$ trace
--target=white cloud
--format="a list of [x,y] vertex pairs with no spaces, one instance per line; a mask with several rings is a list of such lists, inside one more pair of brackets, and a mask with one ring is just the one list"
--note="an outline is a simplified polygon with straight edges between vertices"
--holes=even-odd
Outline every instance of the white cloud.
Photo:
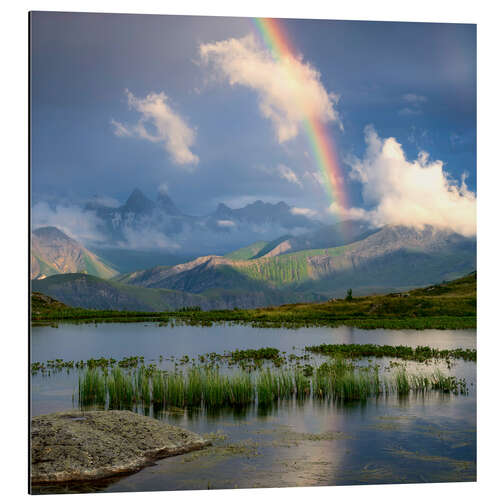
[[114,134],[119,137],[129,137],[133,135],[131,130],[130,130],[123,124],[113,119],[111,119],[111,125],[113,126],[114,130]]
[[153,249],[157,250],[160,249],[174,252],[179,250],[181,247],[176,241],[166,235],[160,230],[148,225],[139,227],[135,226],[123,225],[123,234],[127,242],[123,246],[128,249],[144,250]]
[[421,106],[427,101],[427,97],[420,95],[412,93],[407,93],[402,96],[402,100],[408,105],[401,109],[400,109],[398,113],[403,116],[412,116],[422,114]]
[[234,221],[230,220],[217,220],[217,225],[220,227],[233,227],[236,225]]
[[292,214],[297,215],[303,215],[309,217],[313,217],[317,215],[318,215],[317,211],[309,208],[293,207],[290,210]]
[[291,183],[298,185],[299,187],[303,187],[302,184],[295,173],[295,172],[285,165],[279,163],[278,168],[278,172],[281,178],[285,179],[286,180]]
[[258,96],[260,113],[272,122],[279,142],[283,143],[297,136],[301,122],[306,117],[318,120],[322,122],[335,121],[341,125],[335,106],[339,96],[327,92],[320,80],[321,74],[308,63],[297,57],[288,54],[277,62],[269,51],[261,48],[252,35],[238,39],[234,38],[213,43],[202,44],[199,49],[202,62],[214,70],[216,76],[228,81],[230,85],[240,85],[254,90]]
[[158,191],[160,194],[167,195],[169,191],[168,183],[164,182],[158,186]]
[[[111,119],[115,134],[119,137],[138,137],[154,143],[161,143],[170,155],[174,163],[181,165],[197,165],[200,159],[190,149],[195,141],[195,130],[189,127],[183,118],[172,109],[168,103],[168,98],[163,92],[157,93],[152,92],[144,98],[139,98],[133,95],[130,91],[126,90],[129,107],[142,115],[135,125],[127,125]],[[154,128],[153,133],[146,126]]]
[[408,93],[404,95],[403,96],[403,100],[413,105],[418,105],[427,101],[427,99],[425,96],[419,95],[412,93]]
[[79,242],[85,244],[102,242],[106,238],[97,230],[99,221],[94,212],[84,211],[79,207],[74,205],[59,205],[52,208],[47,202],[39,202],[32,207],[32,224],[34,229],[45,226],[52,226],[56,227]]
[[364,201],[373,208],[363,214],[376,225],[391,224],[399,224],[421,228],[426,224],[445,229],[450,229],[466,236],[476,235],[476,195],[468,189],[463,174],[460,183],[456,182],[445,172],[441,161],[430,161],[428,153],[421,151],[416,161],[407,161],[401,145],[392,137],[385,139],[379,137],[373,127],[369,126],[364,130],[367,149],[363,159],[351,158],[348,162],[351,168],[351,176],[362,183],[362,193]]
[[403,116],[411,116],[418,115],[422,114],[422,110],[417,108],[412,108],[406,107],[399,110],[399,114]]
[[310,171],[306,171],[303,177],[308,180],[312,182],[321,186],[326,186],[326,181],[323,175],[317,172]]
[[336,202],[334,202],[329,205],[325,213],[332,214],[344,220],[370,220],[371,213],[367,211],[362,208],[355,207],[345,208],[347,207],[342,207]]
[[95,195],[90,201],[91,203],[111,208],[116,208],[121,205],[120,201],[112,197],[104,195],[98,195],[100,196]]

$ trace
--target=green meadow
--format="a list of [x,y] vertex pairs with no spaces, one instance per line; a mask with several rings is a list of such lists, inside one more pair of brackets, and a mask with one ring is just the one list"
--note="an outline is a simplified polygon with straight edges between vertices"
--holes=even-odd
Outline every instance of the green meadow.
[[327,302],[290,304],[256,309],[240,309],[204,311],[197,307],[161,312],[95,310],[72,308],[38,293],[32,293],[32,320],[36,323],[64,321],[121,322],[152,321],[205,326],[210,326],[218,322],[229,322],[250,324],[257,327],[275,327],[296,328],[306,326],[339,326],[344,325],[368,329],[380,328],[397,329],[467,329],[476,327],[476,272],[459,279],[406,292],[341,299],[333,299]]

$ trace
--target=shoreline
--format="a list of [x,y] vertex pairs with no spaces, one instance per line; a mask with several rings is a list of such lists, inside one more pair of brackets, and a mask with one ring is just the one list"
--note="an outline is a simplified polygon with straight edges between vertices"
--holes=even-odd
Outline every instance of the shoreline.
[[413,318],[351,318],[327,320],[313,319],[250,319],[236,318],[232,315],[215,318],[209,316],[209,311],[205,316],[202,312],[199,316],[186,316],[174,313],[163,313],[142,315],[118,314],[114,310],[109,316],[105,314],[89,315],[84,317],[67,315],[61,316],[50,315],[46,317],[31,319],[31,327],[52,326],[67,323],[71,324],[100,323],[165,323],[164,327],[170,324],[208,327],[224,324],[250,325],[255,328],[277,328],[290,329],[324,327],[330,327],[334,328],[344,326],[368,330],[377,329],[420,330],[432,329],[445,330],[462,330],[477,329],[477,317],[460,317],[448,316]]

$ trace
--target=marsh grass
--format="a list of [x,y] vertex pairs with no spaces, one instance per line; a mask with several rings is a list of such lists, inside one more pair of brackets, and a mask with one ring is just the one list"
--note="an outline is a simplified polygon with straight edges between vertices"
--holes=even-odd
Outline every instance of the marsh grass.
[[398,368],[395,373],[393,380],[386,383],[388,387],[388,391],[396,392],[400,395],[406,395],[411,392],[422,393],[431,390],[436,390],[442,393],[464,394],[468,394],[468,388],[465,379],[459,379],[454,376],[448,376],[437,369],[430,375],[421,373],[413,374],[408,374],[405,368]]
[[229,379],[229,390],[230,400],[229,402],[231,406],[236,406],[241,407],[252,403],[254,399],[254,388],[252,378],[249,373],[240,372]]
[[293,374],[294,378],[295,387],[297,399],[302,399],[306,397],[310,394],[310,382],[309,378],[305,375],[303,370],[295,369]]
[[396,390],[399,395],[404,395],[409,393],[411,388],[410,379],[407,374],[406,369],[400,368],[396,371],[395,378],[395,382]]
[[151,395],[150,378],[146,369],[142,367],[142,368],[136,371],[134,375],[134,379],[135,393],[139,396],[142,403],[145,407],[149,407],[151,403]]
[[381,393],[383,389],[380,379],[377,367],[358,367],[343,358],[339,357],[328,363],[323,363],[315,372],[312,379],[313,391],[313,396],[322,399],[348,401],[365,400],[369,397],[377,395]]
[[388,357],[422,362],[433,359],[442,359],[446,360],[455,359],[461,359],[467,361],[476,361],[477,357],[477,353],[475,349],[439,349],[428,346],[418,346],[414,348],[402,345],[397,346],[369,344],[323,344],[314,346],[305,346],[306,351],[329,356],[341,356],[353,359],[365,357]]
[[458,379],[453,376],[447,376],[443,374],[440,370],[435,370],[431,377],[429,382],[433,389],[438,390],[445,393],[464,394],[468,393],[467,385],[464,379]]
[[309,397],[319,400],[347,402],[352,401],[364,401],[371,397],[391,394],[406,395],[412,392],[423,393],[434,389],[443,393],[468,394],[465,380],[445,375],[437,369],[432,374],[408,373],[404,366],[398,366],[392,374],[381,377],[377,365],[359,367],[342,357],[338,357],[313,369],[312,377],[308,378],[302,369],[277,369],[263,368],[252,374],[241,369],[232,373],[222,373],[218,367],[196,366],[188,367],[183,371],[163,371],[154,366],[130,368],[115,366],[110,370],[86,367],[79,378],[78,391],[78,403],[80,407],[93,406],[107,406],[111,409],[131,408],[136,404],[148,409],[152,406],[157,410],[169,407],[184,408],[204,408],[212,411],[226,407],[241,408],[256,403],[260,406],[270,405],[281,400],[293,400],[301,401]]
[[131,408],[133,403],[140,400],[140,393],[137,389],[137,387],[130,373],[127,372],[119,367],[114,367],[109,375],[104,374],[104,382],[106,386],[109,400],[109,407],[115,409]]
[[[431,360],[444,360],[450,367],[453,360],[477,361],[477,354],[475,349],[438,349],[427,346],[419,346],[415,348],[402,345],[398,346],[367,344],[322,344],[314,346],[305,346],[305,354],[299,355],[292,353],[287,356],[285,352],[281,352],[275,348],[268,347],[257,349],[226,351],[222,355],[214,352],[198,355],[198,363],[206,367],[215,367],[221,364],[226,364],[230,367],[237,365],[240,369],[248,371],[257,371],[268,365],[273,364],[275,368],[281,368],[285,365],[303,365],[304,376],[309,377],[313,374],[313,366],[304,363],[311,359],[311,353],[322,355],[334,358],[342,357],[346,359],[359,359],[364,357],[375,358],[383,357],[428,363]],[[110,369],[116,366],[123,368],[135,368],[144,367],[144,356],[129,356],[118,361],[113,358],[102,358],[74,361],[66,361],[62,359],[49,360],[45,362],[32,362],[31,367],[31,373],[46,375],[50,372],[68,371],[72,369],[95,368]],[[187,355],[177,358],[168,358],[178,366],[186,366],[193,360]],[[155,363],[144,368],[152,369],[156,367]],[[164,360],[161,354],[159,360],[161,364]]]
[[267,405],[275,401],[279,398],[279,380],[278,375],[274,374],[269,368],[261,371],[257,376],[256,383],[256,389],[258,401],[260,405]]
[[78,393],[79,401],[80,405],[88,406],[103,406],[106,402],[106,381],[102,374],[95,369],[88,369],[83,376],[79,376]]

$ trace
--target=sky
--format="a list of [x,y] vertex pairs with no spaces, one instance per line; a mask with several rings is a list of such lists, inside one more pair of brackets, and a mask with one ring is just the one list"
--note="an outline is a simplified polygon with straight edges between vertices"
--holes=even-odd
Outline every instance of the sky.
[[[258,199],[272,202],[285,201],[297,211],[327,221],[342,218],[365,218],[379,225],[386,223],[438,224],[468,235],[475,234],[476,182],[476,25],[297,20],[279,20],[278,27],[287,37],[291,51],[286,58],[275,57],[253,18],[163,16],[34,12],[31,23],[31,74],[32,202],[34,209],[43,203],[79,206],[96,195],[110,205],[122,204],[135,187],[154,199],[158,191],[167,192],[177,206],[188,215],[210,214],[221,201],[235,209]],[[335,153],[335,188],[330,187],[314,155],[305,123],[317,122]]]

